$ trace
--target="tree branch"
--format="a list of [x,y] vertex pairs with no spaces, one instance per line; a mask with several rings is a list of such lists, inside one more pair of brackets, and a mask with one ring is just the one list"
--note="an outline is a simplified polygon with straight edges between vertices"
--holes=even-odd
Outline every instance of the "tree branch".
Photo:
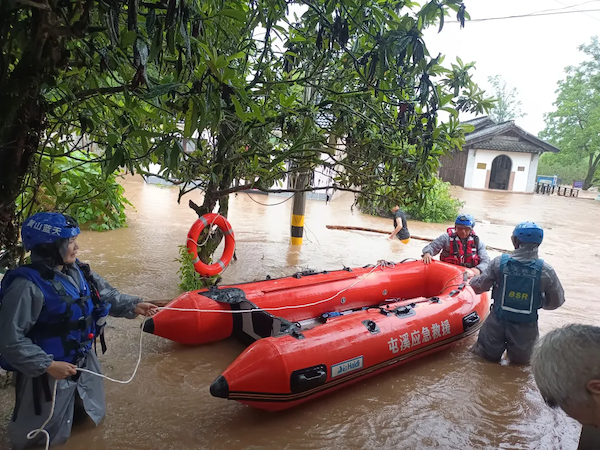
[[41,3],[31,0],[16,0],[17,2],[18,3],[35,8],[44,10],[48,11],[52,10],[48,3],[47,2]]
[[267,193],[286,193],[309,192],[317,190],[324,190],[333,189],[357,193],[362,193],[362,191],[350,188],[342,187],[336,184],[328,186],[318,187],[309,187],[302,189],[269,189],[258,187],[251,185],[244,185],[230,188],[222,190],[212,191],[212,194],[221,197],[232,193],[239,192],[252,189]]
[[[79,92],[74,95],[75,99],[81,101],[99,95],[111,94],[123,92],[130,89],[130,85],[120,85],[122,86],[109,87],[105,87],[83,90]],[[57,101],[49,104],[50,108],[53,109],[60,106],[70,103],[73,99],[65,97]]]

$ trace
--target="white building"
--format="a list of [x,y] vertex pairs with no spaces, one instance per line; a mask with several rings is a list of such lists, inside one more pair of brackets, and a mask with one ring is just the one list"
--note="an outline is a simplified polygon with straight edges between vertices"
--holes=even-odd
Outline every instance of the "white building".
[[496,124],[493,120],[486,116],[465,122],[472,125],[476,130],[466,135],[466,141],[462,149],[440,159],[441,166],[439,172],[440,178],[454,185],[458,185],[468,189],[489,189],[528,193],[534,193],[539,157],[544,152],[559,152],[559,149],[526,132],[511,121]]

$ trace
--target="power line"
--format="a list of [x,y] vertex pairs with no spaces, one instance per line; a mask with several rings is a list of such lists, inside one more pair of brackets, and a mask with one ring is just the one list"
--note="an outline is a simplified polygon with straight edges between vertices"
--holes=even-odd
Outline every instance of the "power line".
[[246,192],[244,192],[252,201],[263,206],[276,206],[284,203],[288,201],[293,198],[293,195],[280,202],[269,204],[263,203],[256,200],[248,193]]
[[[564,9],[581,6],[588,3],[592,3],[600,0],[591,0],[587,2],[575,5],[569,5],[558,0],[554,0],[555,2],[566,6]],[[589,17],[590,17],[597,21],[600,21],[598,18],[589,14],[583,13],[586,15]]]
[[[528,14],[507,16],[476,19],[472,19],[468,21],[468,23],[489,21],[498,20],[514,19],[519,18],[528,18],[545,16],[558,15],[562,15],[576,13],[599,12],[600,9],[591,9],[587,10],[565,11],[556,12],[540,13],[532,13]],[[459,23],[457,22],[449,22],[452,23]]]
[[563,10],[582,6],[591,3],[596,3],[600,0],[591,0],[573,5],[570,5],[561,1],[557,0],[552,0],[558,3],[564,5],[564,8],[557,8],[538,11],[530,14],[546,13],[545,12],[559,11]]

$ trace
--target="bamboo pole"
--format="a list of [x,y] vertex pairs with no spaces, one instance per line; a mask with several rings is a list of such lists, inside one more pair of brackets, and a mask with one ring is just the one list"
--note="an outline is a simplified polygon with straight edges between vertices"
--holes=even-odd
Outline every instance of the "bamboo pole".
[[[331,229],[339,230],[358,231],[370,232],[389,235],[391,233],[387,231],[362,227],[344,226],[330,225],[326,225],[326,228]],[[512,253],[511,251],[490,246],[486,246],[486,249],[495,251],[503,253]],[[432,242],[434,239],[411,235],[410,238],[423,241]]]

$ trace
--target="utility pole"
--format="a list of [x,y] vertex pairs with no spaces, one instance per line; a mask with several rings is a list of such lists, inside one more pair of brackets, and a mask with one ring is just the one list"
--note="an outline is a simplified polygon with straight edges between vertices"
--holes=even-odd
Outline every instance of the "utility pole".
[[[305,214],[306,198],[306,191],[295,192],[294,195],[291,219],[291,245],[302,245],[303,239],[303,231]],[[303,190],[307,187],[309,180],[309,170],[305,167],[300,167],[296,172],[295,189],[299,189]],[[311,102],[312,90],[309,86],[305,86],[303,94],[303,103],[308,104]]]
[[[303,239],[303,230],[305,214],[306,196],[306,192],[295,192],[294,195],[291,219],[291,245],[302,245]],[[302,168],[297,174],[295,186],[295,189],[305,189],[309,178],[308,175],[308,170]]]

